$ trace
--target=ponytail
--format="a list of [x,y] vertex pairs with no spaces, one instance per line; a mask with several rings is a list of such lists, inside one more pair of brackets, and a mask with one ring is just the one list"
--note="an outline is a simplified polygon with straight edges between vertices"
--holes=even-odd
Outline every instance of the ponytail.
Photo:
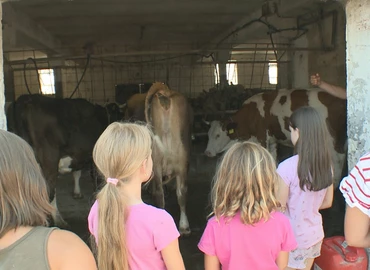
[[[97,255],[98,269],[101,270],[129,270],[128,261],[128,254],[125,233],[125,224],[127,216],[127,208],[124,204],[124,202],[118,188],[112,184],[108,183],[102,188],[97,197],[98,203],[98,232],[97,237],[99,244],[96,254]],[[120,183],[116,184],[120,186]]]

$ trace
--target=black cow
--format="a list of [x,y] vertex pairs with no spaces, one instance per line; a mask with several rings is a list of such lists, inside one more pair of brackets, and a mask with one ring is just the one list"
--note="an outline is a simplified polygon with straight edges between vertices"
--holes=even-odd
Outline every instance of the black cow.
[[[76,182],[79,178],[81,170],[92,163],[92,150],[95,143],[98,138],[110,122],[117,121],[120,116],[115,113],[111,114],[114,105],[104,107],[92,104],[84,99],[57,99],[37,94],[32,95],[21,95],[7,110],[8,130],[15,133],[26,140],[33,147],[37,159],[42,169],[47,182],[49,186],[49,193],[50,199],[56,205],[56,199],[55,192],[58,169],[77,172],[74,176]],[[63,225],[63,219],[59,216],[58,209],[53,218],[56,224]],[[79,184],[75,182],[75,197],[80,197]],[[68,159],[68,169],[62,168],[63,162],[59,162],[67,157]]]

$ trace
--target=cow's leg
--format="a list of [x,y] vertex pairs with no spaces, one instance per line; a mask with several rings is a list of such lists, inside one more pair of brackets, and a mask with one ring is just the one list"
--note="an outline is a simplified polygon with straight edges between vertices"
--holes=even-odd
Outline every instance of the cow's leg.
[[267,140],[266,145],[267,149],[270,153],[276,162],[277,160],[277,142],[274,138],[270,137],[268,137]]
[[56,190],[54,190],[54,197],[51,203],[55,210],[54,211],[52,214],[52,217],[55,225],[62,228],[67,228],[68,226],[67,222],[65,222],[60,213],[58,209],[57,202],[57,197]]
[[81,194],[80,183],[79,183],[81,175],[81,170],[78,170],[73,172],[74,184],[74,192],[73,196],[75,199],[79,199],[83,198],[83,195]]
[[52,212],[52,216],[54,223],[54,225],[60,227],[67,227],[67,223],[63,219],[59,212],[57,207],[56,194],[56,183],[58,176],[59,152],[58,148],[54,146],[54,147],[45,142],[42,147],[38,148],[38,158],[46,180],[48,184],[49,188],[49,198],[55,209],[53,214]]
[[155,171],[155,175],[153,178],[152,189],[153,193],[152,194],[154,201],[154,203],[157,207],[164,208],[165,204],[164,198],[164,194],[162,182],[162,176],[163,178],[161,171]]
[[180,213],[179,230],[181,235],[189,235],[191,232],[189,225],[189,222],[186,213],[186,206],[187,186],[186,182],[187,178],[186,176],[187,176],[186,172],[183,172],[176,176],[176,191],[178,202],[180,209]]

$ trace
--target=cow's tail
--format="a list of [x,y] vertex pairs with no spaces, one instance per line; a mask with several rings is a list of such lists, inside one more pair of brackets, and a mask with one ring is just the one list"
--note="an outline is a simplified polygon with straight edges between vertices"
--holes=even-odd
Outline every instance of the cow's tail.
[[165,155],[166,151],[166,150],[160,138],[158,137],[160,136],[154,135],[153,138],[153,142],[159,151],[162,155]]
[[151,87],[148,92],[146,96],[145,103],[145,114],[146,122],[151,125],[152,125],[151,111],[152,109],[152,102],[155,95],[159,94],[160,96],[169,97],[171,92],[167,85],[164,84],[159,82],[155,82]]

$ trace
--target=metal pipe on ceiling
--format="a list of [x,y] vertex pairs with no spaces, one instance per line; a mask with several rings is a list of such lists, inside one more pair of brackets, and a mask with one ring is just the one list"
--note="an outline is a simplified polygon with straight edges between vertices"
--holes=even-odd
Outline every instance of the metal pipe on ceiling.
[[[154,55],[168,55],[172,54],[176,55],[177,54],[179,58],[184,56],[193,55],[202,55],[203,51],[201,50],[180,50],[178,51],[148,51],[128,52],[109,54],[96,55],[92,55],[92,59],[97,58],[106,58],[110,57],[131,56],[141,56],[145,55],[149,56]],[[62,60],[75,60],[86,59],[86,55],[82,55],[78,56],[73,56],[42,58],[37,58],[35,62],[46,62]],[[323,51],[326,49],[315,47],[276,47],[274,51]],[[266,48],[236,48],[232,49],[224,48],[220,48],[218,49],[213,49],[212,52],[224,51],[241,52],[245,52],[266,51]],[[26,60],[16,60],[14,61],[9,61],[9,64],[14,65],[19,64],[23,64]],[[273,50],[270,51],[273,52]]]
[[[40,51],[44,51],[47,50],[44,47],[40,48],[28,48],[20,49],[8,50],[4,50],[4,54],[9,53],[17,53],[21,52],[22,53],[27,52]],[[224,46],[230,48],[234,46],[238,46],[245,45],[255,46],[255,42],[245,42],[241,43],[237,43],[239,44],[231,43],[223,43]],[[67,49],[75,51],[76,50],[80,50],[81,52],[81,46],[64,46],[66,47],[55,48],[53,49],[58,50]],[[287,43],[280,42],[275,44],[277,46],[288,46],[291,44]],[[272,44],[269,42],[259,42],[256,44],[263,46],[267,44]],[[161,47],[172,45],[174,46],[179,45],[185,45],[181,43],[181,44],[172,43],[170,44],[166,44]],[[101,51],[105,48],[102,46],[98,46],[99,50],[97,51]],[[114,50],[118,47],[126,46],[124,45],[120,46],[114,46]],[[217,45],[215,44],[209,44],[212,45]]]
[[[286,64],[290,62],[290,61],[277,61],[271,60],[273,61],[237,61],[217,62],[220,64],[236,63],[237,64],[266,64],[274,62],[272,63]],[[170,63],[171,66],[178,65],[184,67],[190,67],[196,65],[196,66],[201,65],[214,65],[214,63],[212,62],[197,62],[191,65],[190,65],[178,63]],[[74,66],[70,66],[62,65],[54,66],[50,65],[49,67],[39,66],[39,69],[47,69],[51,68],[56,69],[60,68],[65,69],[75,69],[75,67]],[[24,69],[23,67],[18,67],[20,68],[13,68],[12,71],[35,70],[35,68],[29,67],[28,67]],[[92,67],[97,67],[101,68],[102,65],[92,65]],[[106,66],[114,68],[114,64],[110,65],[104,65]],[[124,64],[119,64],[122,65],[126,65]],[[139,64],[134,64],[137,65],[141,65]]]

